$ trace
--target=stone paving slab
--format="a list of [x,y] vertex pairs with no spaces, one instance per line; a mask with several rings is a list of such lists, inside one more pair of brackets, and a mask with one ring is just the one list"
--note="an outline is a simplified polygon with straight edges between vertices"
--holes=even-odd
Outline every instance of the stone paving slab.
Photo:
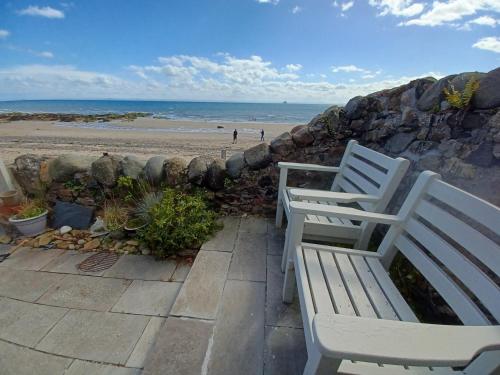
[[217,320],[208,368],[208,375],[247,375],[261,374],[263,370],[264,320],[265,284],[253,282],[228,280],[225,287],[220,312]]
[[60,273],[77,274],[82,275],[101,276],[105,271],[93,272],[85,272],[78,269],[77,265],[96,253],[97,252],[81,252],[73,250],[67,250],[61,255],[46,265],[41,269],[43,271]]
[[116,279],[74,275],[66,275],[63,280],[50,288],[37,302],[42,304],[79,309],[85,309],[101,311],[108,311],[115,304],[126,289],[130,285],[131,281],[127,280]]
[[266,234],[268,230],[268,220],[264,218],[249,216],[251,217],[245,217],[241,218],[239,230],[241,232],[246,232],[262,234]]
[[6,244],[0,244],[0,255],[2,255],[10,252],[11,246],[12,245]]
[[282,289],[284,281],[284,275],[281,271],[281,256],[275,256],[267,255],[267,278],[266,301],[266,325],[302,328],[302,319],[300,310],[300,306],[298,298],[295,298],[291,304],[286,304],[282,302]]
[[234,248],[239,225],[240,223],[240,218],[234,217],[225,217],[222,221],[224,226],[223,229],[216,233],[214,237],[207,242],[202,245],[201,250],[206,250],[223,251],[232,252]]
[[270,255],[281,255],[283,254],[285,239],[285,235],[280,233],[268,233],[267,238],[267,254]]
[[71,364],[72,359],[65,358],[39,352],[31,349],[0,341],[0,374],[5,375],[63,375],[64,371]]
[[140,375],[140,369],[128,368],[90,362],[78,360],[75,360],[71,365],[64,375]]
[[307,359],[307,352],[303,330],[283,327],[266,327],[265,350],[264,371],[264,375],[280,375],[284,374],[291,375],[302,375]]
[[179,316],[192,317],[204,319],[215,319],[219,303],[222,293],[231,257],[231,253],[211,251],[200,251],[195,259],[193,266],[187,278],[182,287],[171,311],[172,315]]
[[156,261],[153,256],[133,255],[123,255],[113,266],[104,273],[104,277],[109,277],[129,279],[140,280],[149,280],[170,281],[176,267],[176,262],[172,260]]
[[66,314],[68,310],[64,308],[46,306],[29,303],[2,297],[0,299],[0,338],[8,341],[27,346],[34,347],[43,336]]
[[141,337],[135,347],[126,364],[127,367],[143,368],[146,360],[147,356],[151,350],[155,342],[159,332],[166,319],[158,317],[152,317],[148,323]]
[[149,321],[148,317],[143,316],[81,310],[70,310],[41,341],[36,348],[42,351],[87,360],[124,365],[127,361]]
[[169,312],[182,285],[181,283],[154,281],[134,280],[111,310],[113,312],[148,315],[168,316]]
[[48,249],[50,250],[31,248],[19,248],[4,261],[0,263],[0,267],[7,267],[20,270],[39,270],[59,256],[64,253],[64,250],[56,249]]
[[5,267],[5,268],[0,269],[0,296],[4,296],[31,302],[35,301],[42,295],[52,286],[64,278],[66,275],[45,273],[33,271],[16,270]]
[[192,266],[193,265],[185,262],[178,262],[177,265],[173,275],[171,279],[171,281],[178,282],[184,282],[188,275],[191,269]]
[[266,281],[266,268],[267,240],[265,234],[260,234],[244,232],[239,232],[236,248],[232,260],[228,276],[229,279],[254,281]]
[[[157,340],[148,357],[144,368],[143,375],[197,375],[204,374],[203,369],[205,357],[210,340],[213,334],[213,322],[209,322],[195,319],[179,318],[170,317],[160,330]],[[238,371],[232,375],[240,374]]]

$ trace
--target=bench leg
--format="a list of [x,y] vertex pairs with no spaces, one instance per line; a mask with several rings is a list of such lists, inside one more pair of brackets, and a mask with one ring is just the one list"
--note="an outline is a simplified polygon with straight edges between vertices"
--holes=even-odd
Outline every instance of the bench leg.
[[288,258],[288,250],[290,238],[290,231],[291,225],[288,225],[286,229],[285,238],[285,242],[282,257],[281,268],[282,272],[285,272],[286,269],[285,269]]
[[304,370],[303,375],[328,375],[337,374],[337,371],[342,361],[337,359],[334,359],[322,356],[316,349],[312,353],[308,353],[308,359]]
[[292,303],[296,287],[295,269],[292,261],[288,261],[286,266],[285,277],[283,287],[283,296],[282,298],[284,303]]
[[278,198],[276,213],[275,226],[278,228],[282,228],[284,209],[282,199]]

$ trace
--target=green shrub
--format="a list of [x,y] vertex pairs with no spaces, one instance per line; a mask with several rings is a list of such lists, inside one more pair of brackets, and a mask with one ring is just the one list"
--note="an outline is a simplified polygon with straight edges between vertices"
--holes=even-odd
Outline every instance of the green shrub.
[[27,200],[22,204],[19,212],[15,216],[16,219],[27,219],[39,216],[46,211],[47,207],[44,201],[37,199],[32,200]]
[[450,106],[457,109],[464,109],[468,107],[471,101],[474,94],[479,88],[480,84],[476,77],[471,77],[465,86],[463,92],[456,90],[452,84],[449,91],[446,87],[443,91],[446,99]]
[[163,257],[174,254],[180,250],[197,248],[213,234],[218,229],[218,225],[216,221],[216,214],[208,208],[207,204],[203,196],[199,194],[191,195],[186,194],[173,189],[166,189],[163,194],[161,201],[150,209],[150,223],[144,228],[139,231],[139,237],[140,241],[149,247],[154,255],[158,257]]

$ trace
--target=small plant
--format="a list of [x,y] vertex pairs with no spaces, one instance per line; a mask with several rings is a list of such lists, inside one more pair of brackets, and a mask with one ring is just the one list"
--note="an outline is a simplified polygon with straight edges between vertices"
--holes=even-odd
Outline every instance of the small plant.
[[84,190],[85,190],[85,185],[78,181],[74,180],[70,180],[64,183],[64,187],[71,190],[73,192],[78,194]]
[[163,257],[174,254],[182,249],[193,248],[197,248],[216,231],[219,226],[216,221],[216,213],[208,209],[207,204],[204,198],[201,194],[190,195],[171,189],[166,189],[160,202],[150,208],[149,214],[151,219],[149,225],[139,231],[139,237],[141,241],[150,248],[155,256],[159,257]]
[[31,218],[36,217],[44,213],[47,209],[46,205],[44,201],[39,199],[32,200],[27,200],[22,204],[19,212],[15,216],[16,219],[27,219]]
[[453,85],[450,85],[450,91],[447,87],[443,90],[445,97],[447,101],[453,108],[460,109],[464,109],[468,108],[474,94],[479,88],[480,84],[476,77],[471,77],[465,86],[463,91],[461,92],[455,89]]
[[144,195],[137,203],[136,207],[134,211],[135,216],[140,219],[144,222],[147,223],[151,221],[151,210],[161,202],[163,197],[163,192],[149,192]]
[[120,205],[118,201],[114,200],[104,202],[104,211],[103,218],[106,229],[111,232],[121,230],[124,226],[127,221],[128,217],[128,209]]

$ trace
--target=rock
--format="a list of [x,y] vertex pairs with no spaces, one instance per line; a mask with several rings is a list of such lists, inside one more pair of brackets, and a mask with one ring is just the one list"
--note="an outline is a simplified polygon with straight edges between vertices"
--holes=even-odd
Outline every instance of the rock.
[[174,187],[183,184],[187,181],[187,162],[183,159],[179,157],[175,157],[165,160],[163,166],[163,170],[164,180],[167,186]]
[[105,155],[100,158],[92,163],[91,168],[91,174],[94,179],[100,184],[106,187],[111,187],[115,186],[119,175],[120,163],[123,157],[112,155]]
[[68,244],[68,250],[75,250],[76,246],[73,244]]
[[307,127],[307,125],[296,125],[298,126],[294,126],[290,131],[290,132],[292,135],[296,133],[298,131]]
[[44,188],[40,174],[42,167],[47,165],[48,158],[46,157],[30,154],[25,154],[16,158],[14,162],[15,168],[13,169],[13,173],[16,180],[23,189],[26,192],[30,194],[40,194]]
[[154,184],[158,184],[162,181],[163,177],[163,166],[166,158],[162,156],[154,156],[149,159],[146,163],[144,170],[144,174],[147,180]]
[[49,232],[37,237],[38,245],[39,246],[46,246],[54,239],[54,235],[53,232]]
[[477,80],[481,81],[484,76],[486,76],[486,74],[485,73],[475,72],[465,72],[455,76],[450,82],[450,83],[456,90],[461,92],[464,90],[467,83],[470,79],[474,78]]
[[91,226],[90,228],[90,232],[94,233],[103,232],[106,230],[104,221],[101,217],[97,217],[95,221]]
[[493,150],[493,155],[496,159],[500,159],[500,144],[498,143],[494,145]]
[[481,80],[479,88],[473,97],[472,103],[475,108],[484,109],[489,109],[493,108],[500,107],[500,67],[487,73]]
[[418,116],[416,111],[410,107],[405,107],[402,112],[401,123],[403,126],[413,128],[418,127],[419,123],[418,122]]
[[485,118],[478,113],[475,113],[467,112],[464,117],[460,125],[463,129],[475,129],[480,128],[484,125],[485,121]]
[[10,236],[3,234],[5,235],[0,235],[0,244],[9,244],[11,242],[12,238]]
[[367,106],[368,102],[366,98],[362,96],[356,96],[348,101],[348,102],[344,108],[347,119],[354,120],[358,119],[363,116],[363,112]]
[[87,172],[90,170],[92,162],[96,159],[95,158],[81,155],[73,154],[66,154],[58,157],[51,161],[48,168],[51,179],[57,182],[66,182],[73,179],[74,173]]
[[151,254],[151,250],[147,248],[143,248],[142,250],[141,248],[141,254],[144,255],[149,255]]
[[293,133],[292,137],[293,141],[299,147],[305,147],[310,145],[314,142],[314,138],[310,131],[309,131],[308,127],[304,127]]
[[188,166],[188,181],[200,186],[202,185],[205,179],[205,176],[209,166],[215,159],[215,158],[207,156],[200,156],[191,160]]
[[139,242],[135,240],[128,240],[127,242],[126,240],[126,245],[133,246],[139,246]]
[[77,242],[78,245],[84,245],[86,243],[85,240],[81,239],[80,238]]
[[69,233],[72,229],[72,227],[68,226],[64,226],[59,229],[59,233],[62,235]]
[[225,161],[222,159],[216,159],[209,165],[206,173],[205,180],[205,185],[209,188],[213,190],[220,190],[224,188],[224,184],[226,176],[226,170]]
[[233,154],[232,154],[230,158],[226,161],[226,169],[229,176],[233,178],[239,178],[241,174],[242,169],[244,168],[246,164],[245,165],[244,153],[242,152],[238,152]]
[[292,139],[292,135],[288,132],[285,132],[280,135],[272,140],[270,144],[271,151],[276,154],[283,156],[290,154],[293,150],[294,146],[294,143]]
[[448,175],[452,177],[458,177],[468,179],[473,179],[476,173],[476,169],[473,165],[462,162],[461,160],[455,157],[445,159],[444,165],[441,169],[441,173]]
[[87,229],[91,222],[93,215],[93,209],[88,207],[82,206],[78,204],[58,201],[56,201],[53,214],[53,218],[52,227],[57,228],[65,226],[70,226],[76,229]]
[[437,152],[430,152],[418,159],[418,166],[420,170],[429,170],[440,173],[439,172],[442,163],[442,159],[440,154]]
[[444,97],[443,88],[449,88],[451,80],[457,76],[455,75],[450,75],[437,81],[428,88],[423,94],[417,102],[417,108],[422,111],[429,111],[433,109],[437,106],[439,106]]
[[416,89],[417,88],[413,87],[401,93],[400,104],[401,109],[402,111],[405,107],[412,108],[410,109],[416,108],[417,99],[416,96]]
[[467,162],[478,166],[487,168],[491,166],[493,162],[493,142],[483,142],[478,146],[476,150],[472,151],[465,160]]
[[270,147],[266,143],[262,143],[244,151],[244,157],[246,162],[251,169],[260,169],[265,167],[272,161],[271,156]]
[[145,163],[135,156],[131,155],[125,157],[120,161],[119,166],[119,170],[120,174],[124,176],[129,177],[136,180],[140,178],[142,175]]
[[391,153],[400,153],[404,151],[416,138],[416,133],[398,133],[392,137],[386,142],[385,147],[386,150]]
[[95,238],[90,241],[84,244],[83,249],[84,251],[88,251],[96,249],[100,246],[100,240],[97,238]]

